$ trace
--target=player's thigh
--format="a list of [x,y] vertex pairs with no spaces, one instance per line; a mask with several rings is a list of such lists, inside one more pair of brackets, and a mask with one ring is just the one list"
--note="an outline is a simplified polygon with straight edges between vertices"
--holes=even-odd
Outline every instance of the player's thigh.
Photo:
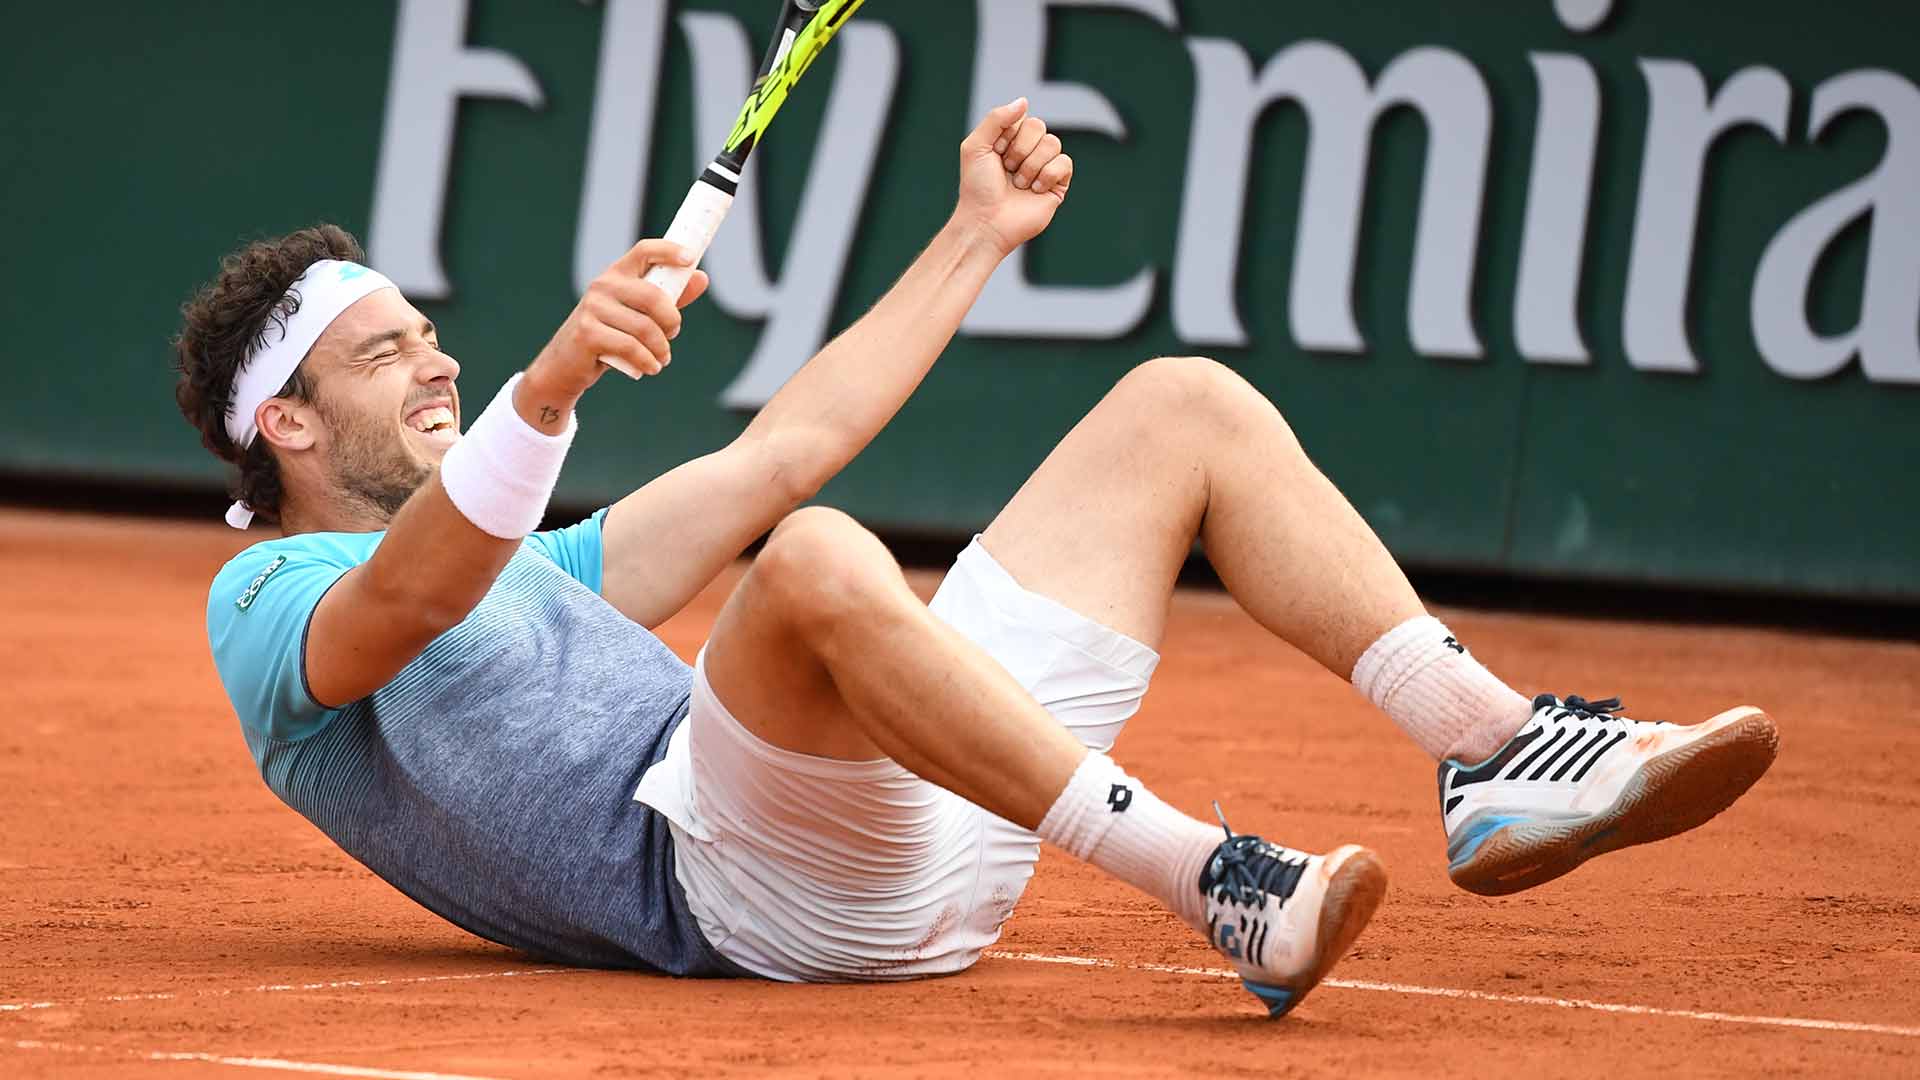
[[1059,443],[984,532],[982,544],[1023,586],[1060,602],[1106,626],[1155,647],[1160,643],[1174,579],[1190,552],[1206,507],[1205,427],[1222,379],[1238,378],[1212,362],[1196,358],[1164,358],[1143,364],[1123,378]]
[[732,716],[754,736],[782,750],[845,761],[869,761],[885,756],[854,724],[834,683],[812,645],[807,631],[812,551],[829,549],[839,538],[832,536],[795,536],[803,530],[829,531],[844,527],[820,515],[795,515],[780,527],[722,609],[703,653],[703,668],[710,687]]
[[1009,885],[982,886],[984,812],[887,760],[834,760],[775,747],[746,729],[709,685],[703,659],[696,669],[688,713],[664,760],[647,772],[638,796],[674,823],[675,872],[704,938],[722,955],[752,972],[782,980],[825,981],[910,978],[961,970],[992,942],[1001,913],[982,910],[995,895],[1017,895]]

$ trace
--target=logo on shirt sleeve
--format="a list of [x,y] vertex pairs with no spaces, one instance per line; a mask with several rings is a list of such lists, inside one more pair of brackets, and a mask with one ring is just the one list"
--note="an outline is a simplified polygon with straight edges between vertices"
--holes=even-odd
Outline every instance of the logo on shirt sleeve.
[[286,556],[277,556],[252,580],[248,587],[235,601],[235,607],[242,612],[247,611],[269,578],[287,562]]

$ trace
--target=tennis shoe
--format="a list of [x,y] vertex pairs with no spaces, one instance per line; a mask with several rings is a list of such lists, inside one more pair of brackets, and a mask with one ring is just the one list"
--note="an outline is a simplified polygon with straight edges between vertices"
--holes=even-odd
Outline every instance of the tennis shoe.
[[1347,950],[1368,922],[1385,893],[1386,875],[1374,853],[1353,844],[1321,856],[1289,849],[1252,835],[1234,835],[1221,819],[1227,836],[1203,869],[1197,885],[1206,896],[1206,929],[1211,945],[1231,962],[1245,985],[1277,1019],[1295,1007]]
[[1530,888],[1565,874],[1596,855],[1673,836],[1701,825],[1728,807],[1759,779],[1775,758],[1779,736],[1773,720],[1760,709],[1742,705],[1692,726],[1634,720],[1618,714],[1621,704],[1616,698],[1590,702],[1574,695],[1561,699],[1545,694],[1535,697],[1530,720],[1496,753],[1477,765],[1447,759],[1439,765],[1438,781],[1451,879],[1462,888],[1483,895],[1503,895]]

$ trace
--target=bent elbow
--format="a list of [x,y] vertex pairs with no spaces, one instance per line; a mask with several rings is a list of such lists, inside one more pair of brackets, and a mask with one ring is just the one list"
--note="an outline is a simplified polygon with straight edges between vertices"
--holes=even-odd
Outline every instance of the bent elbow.
[[788,511],[800,507],[815,497],[842,465],[822,439],[790,433],[774,435],[760,441],[756,451],[761,459],[759,469],[770,491]]
[[805,470],[784,465],[776,465],[771,471],[768,481],[769,486],[784,508],[784,512],[789,512],[802,506],[818,495],[827,478]]

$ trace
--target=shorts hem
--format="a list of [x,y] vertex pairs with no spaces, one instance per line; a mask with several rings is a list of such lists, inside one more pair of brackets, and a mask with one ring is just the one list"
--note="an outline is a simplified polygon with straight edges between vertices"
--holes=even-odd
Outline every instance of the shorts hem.
[[1038,627],[1096,661],[1145,682],[1150,679],[1160,660],[1157,650],[1084,614],[1024,586],[993,557],[977,534],[956,559],[956,567],[999,585],[987,591],[994,604],[1019,621]]

